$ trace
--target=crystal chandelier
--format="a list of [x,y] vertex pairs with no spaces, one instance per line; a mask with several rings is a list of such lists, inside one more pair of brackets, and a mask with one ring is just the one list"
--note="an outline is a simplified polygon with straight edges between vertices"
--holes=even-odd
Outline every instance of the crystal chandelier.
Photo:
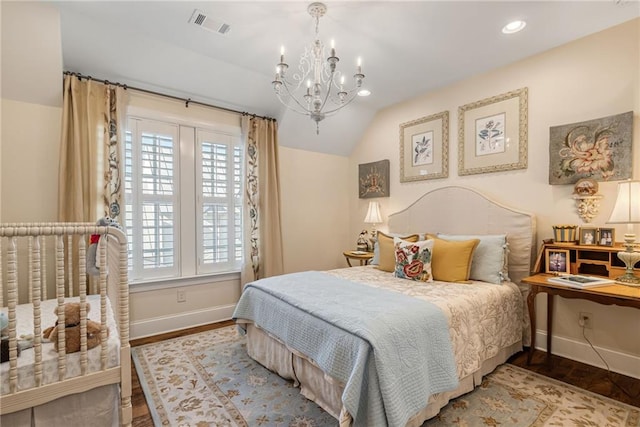
[[319,38],[319,20],[327,11],[326,4],[315,2],[308,6],[307,11],[315,20],[315,40],[305,48],[304,53],[300,59],[297,70],[287,75],[289,66],[284,60],[284,47],[281,48],[280,61],[276,67],[275,79],[272,83],[276,94],[281,103],[290,109],[298,113],[309,116],[316,124],[316,133],[319,134],[319,122],[328,116],[333,114],[353,101],[358,94],[359,89],[365,76],[362,74],[360,57],[358,59],[357,72],[353,75],[354,85],[351,89],[345,89],[345,75],[335,69],[339,60],[336,55],[334,42],[331,42],[330,56],[325,59],[324,45]]

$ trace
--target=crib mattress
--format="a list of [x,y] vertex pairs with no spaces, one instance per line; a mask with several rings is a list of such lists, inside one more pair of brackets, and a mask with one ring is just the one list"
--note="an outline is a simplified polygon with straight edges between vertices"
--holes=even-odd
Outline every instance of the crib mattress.
[[[107,342],[107,368],[119,366],[120,346],[120,339],[110,300],[107,298],[106,302],[107,326],[109,330],[109,336]],[[31,348],[21,352],[17,359],[18,365],[18,391],[24,390],[35,387],[35,371],[34,367],[35,351]],[[53,343],[43,341],[42,350],[42,385],[59,382],[58,373],[58,354],[55,350]],[[33,304],[21,304],[16,307],[17,331],[17,336],[33,334],[34,329],[33,320]],[[57,299],[41,301],[41,320],[42,330],[54,325],[57,319],[54,310],[57,304]],[[66,354],[66,379],[81,375],[80,358],[80,352]],[[101,347],[98,346],[87,351],[87,372],[96,372],[101,370]],[[88,295],[86,300],[91,304],[91,308],[87,318],[100,323],[100,295]],[[0,364],[1,395],[9,394],[9,361]],[[65,302],[79,302],[79,297],[65,298]],[[8,309],[4,306],[1,311],[8,315]]]

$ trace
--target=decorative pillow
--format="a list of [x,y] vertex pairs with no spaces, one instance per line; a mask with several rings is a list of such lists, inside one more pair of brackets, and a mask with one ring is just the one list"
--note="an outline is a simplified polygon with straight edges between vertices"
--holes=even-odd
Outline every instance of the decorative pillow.
[[[374,255],[368,265],[379,265],[380,261],[380,246],[376,238],[374,245],[374,249],[373,251]],[[426,239],[425,234],[411,233],[413,234],[399,233],[387,233],[377,232],[384,234],[389,237],[395,238],[396,237],[403,239],[403,235],[408,236],[413,236],[414,234],[418,235],[418,241],[424,240]]]
[[[394,241],[394,237],[378,231],[378,239],[380,254],[377,268],[384,271],[393,272],[395,268]],[[416,234],[403,237],[400,239],[415,243],[420,237]]]
[[462,241],[452,241],[435,238],[432,257],[432,272],[434,280],[454,282],[468,281],[470,273],[473,254],[480,241],[479,239],[474,239]]
[[395,256],[395,265],[394,276],[397,277],[416,281],[429,282],[433,281],[431,266],[432,251],[435,240],[424,240],[413,243],[396,237],[394,238]]
[[471,267],[469,278],[475,280],[498,284],[505,280],[509,280],[508,275],[508,256],[506,234],[496,235],[452,235],[438,234],[439,238],[452,241],[456,241],[474,239],[479,239],[480,242],[474,252]]

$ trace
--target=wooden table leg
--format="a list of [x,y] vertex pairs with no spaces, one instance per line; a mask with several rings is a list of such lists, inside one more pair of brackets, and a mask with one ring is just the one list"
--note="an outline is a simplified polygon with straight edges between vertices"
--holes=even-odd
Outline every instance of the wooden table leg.
[[352,265],[351,265],[349,257],[344,256],[346,257],[345,258],[349,267],[352,267]]
[[547,360],[549,360],[552,353],[551,347],[552,343],[552,326],[553,318],[554,298],[553,294],[548,293],[547,296]]
[[531,331],[530,344],[529,354],[527,360],[527,364],[531,364],[532,357],[535,350],[536,332],[536,319],[535,300],[538,293],[538,287],[532,284],[527,299],[527,303],[530,320],[530,327]]

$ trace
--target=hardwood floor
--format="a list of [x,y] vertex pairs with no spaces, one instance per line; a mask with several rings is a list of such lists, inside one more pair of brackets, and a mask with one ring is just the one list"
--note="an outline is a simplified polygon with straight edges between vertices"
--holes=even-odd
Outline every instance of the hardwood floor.
[[[548,363],[546,359],[546,353],[536,350],[531,365],[527,365],[527,352],[521,352],[511,357],[509,362],[515,365],[549,377],[634,406],[640,407],[640,380],[615,373],[610,374],[605,370],[557,356],[552,355]],[[135,369],[132,363],[132,387],[133,427],[153,427],[153,422]],[[234,321],[227,321],[160,335],[131,341],[132,347],[223,327],[233,325]],[[612,383],[611,379],[617,383],[624,391]]]

